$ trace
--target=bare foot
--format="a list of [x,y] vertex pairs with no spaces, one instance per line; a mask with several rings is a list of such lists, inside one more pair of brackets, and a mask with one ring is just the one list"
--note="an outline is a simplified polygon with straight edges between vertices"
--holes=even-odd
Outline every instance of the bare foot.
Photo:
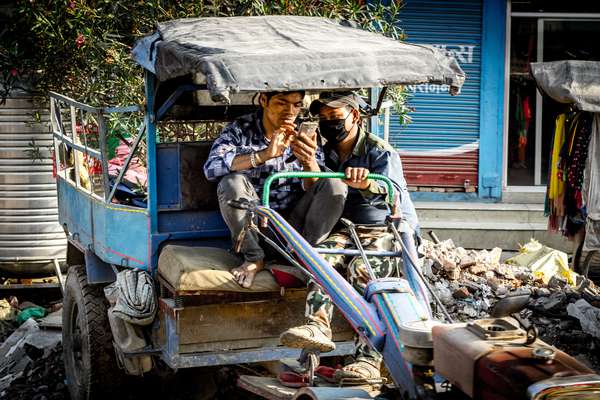
[[250,262],[246,261],[241,265],[231,270],[231,272],[236,282],[241,286],[245,288],[250,288],[254,280],[256,274],[264,268],[264,260],[260,260],[255,262]]

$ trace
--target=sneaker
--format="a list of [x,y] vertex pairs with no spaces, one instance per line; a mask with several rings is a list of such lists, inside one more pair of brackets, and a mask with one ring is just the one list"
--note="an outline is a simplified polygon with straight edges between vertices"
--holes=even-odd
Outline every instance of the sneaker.
[[335,350],[335,344],[328,335],[325,334],[317,325],[307,324],[291,328],[284,332],[280,336],[280,344],[287,347],[311,350],[317,350],[322,353],[326,353]]

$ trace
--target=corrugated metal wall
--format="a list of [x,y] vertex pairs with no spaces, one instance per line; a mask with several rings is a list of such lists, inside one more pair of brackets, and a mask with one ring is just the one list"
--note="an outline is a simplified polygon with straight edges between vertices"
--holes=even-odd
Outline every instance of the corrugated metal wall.
[[58,222],[56,186],[52,173],[52,164],[49,148],[52,143],[52,137],[48,127],[49,116],[46,110],[37,110],[29,97],[14,97],[8,99],[4,105],[0,105],[0,269],[21,274],[28,274],[51,270],[49,261],[55,258],[63,259],[65,255],[66,239],[63,231]]
[[440,46],[453,54],[468,76],[460,96],[451,97],[444,88],[437,85],[419,85],[408,87],[413,94],[408,102],[417,110],[411,114],[413,122],[405,127],[400,127],[398,119],[392,116],[390,130],[390,142],[400,151],[407,181],[412,185],[462,187],[467,179],[475,187],[478,181],[478,156],[479,152],[481,43],[482,27],[482,0],[452,1],[437,1],[406,0],[401,16],[401,26],[407,35],[407,41],[417,43]]

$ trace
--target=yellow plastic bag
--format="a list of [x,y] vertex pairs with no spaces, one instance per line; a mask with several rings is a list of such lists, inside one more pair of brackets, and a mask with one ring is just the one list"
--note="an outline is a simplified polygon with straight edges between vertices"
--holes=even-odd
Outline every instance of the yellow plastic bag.
[[505,261],[506,264],[516,265],[530,268],[535,277],[542,280],[544,284],[548,284],[550,280],[553,276],[559,276],[565,279],[569,285],[575,286],[578,274],[571,270],[569,267],[567,254],[561,251],[544,246],[534,239],[531,239],[530,242],[520,247],[519,254]]

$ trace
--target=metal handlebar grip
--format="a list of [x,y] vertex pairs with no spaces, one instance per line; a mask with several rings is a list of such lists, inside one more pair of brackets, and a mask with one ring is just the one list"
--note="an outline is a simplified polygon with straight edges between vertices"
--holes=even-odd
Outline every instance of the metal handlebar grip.
[[[275,179],[296,178],[304,179],[311,178],[321,178],[342,179],[346,179],[345,173],[339,172],[310,172],[300,171],[298,172],[279,172],[272,175],[267,178],[263,187],[262,200],[263,205],[267,207],[269,206],[269,202],[270,186]],[[387,201],[391,203],[393,202],[395,197],[394,187],[391,180],[387,177],[379,174],[369,173],[367,179],[379,180],[384,182],[387,187]]]

